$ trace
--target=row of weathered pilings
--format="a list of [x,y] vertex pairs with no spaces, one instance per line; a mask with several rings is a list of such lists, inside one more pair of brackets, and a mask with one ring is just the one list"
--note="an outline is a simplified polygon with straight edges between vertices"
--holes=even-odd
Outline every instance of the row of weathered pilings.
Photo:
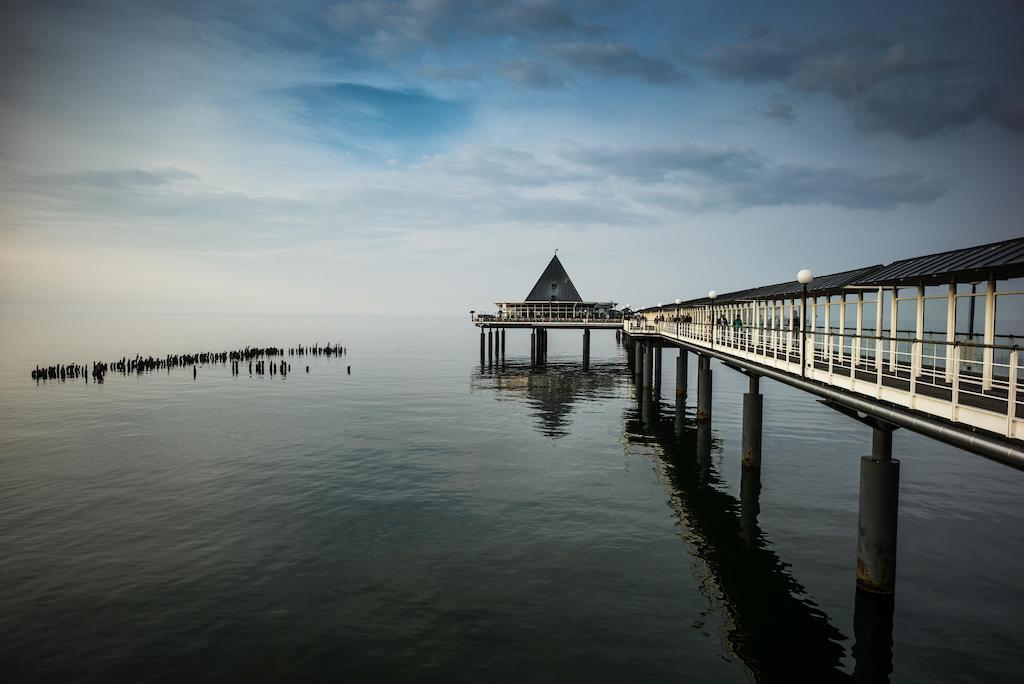
[[[892,458],[892,432],[898,427],[829,402],[825,404],[872,427],[872,454],[861,459],[857,562],[856,567],[857,585],[862,590],[883,594],[893,594],[895,586],[899,461]],[[638,335],[617,331],[617,338],[625,340],[628,365],[640,391],[660,393],[662,373],[662,351],[665,346],[679,350],[676,362],[676,387],[677,403],[683,402],[688,390],[687,384],[688,356],[691,351],[697,355],[697,396],[696,419],[698,423],[710,425],[712,417],[713,374],[711,366],[712,355],[658,336]],[[749,387],[743,398],[741,453],[741,468],[746,469],[761,469],[762,462],[763,397],[760,392],[760,375],[755,368],[720,358],[722,364],[749,377]]]
[[[36,381],[62,381],[82,379],[87,383],[91,377],[94,382],[102,383],[108,373],[119,373],[123,375],[140,374],[167,369],[193,367],[193,377],[197,377],[197,366],[211,364],[231,364],[232,375],[240,375],[240,363],[248,362],[250,375],[262,375],[268,373],[265,359],[275,359],[286,356],[347,356],[347,347],[334,343],[324,345],[318,344],[297,346],[288,348],[247,346],[243,348],[216,352],[207,351],[195,353],[165,355],[160,357],[136,355],[109,362],[75,363],[56,364],[33,369],[29,375]],[[285,376],[291,369],[291,364],[283,360],[272,360],[268,374]]]

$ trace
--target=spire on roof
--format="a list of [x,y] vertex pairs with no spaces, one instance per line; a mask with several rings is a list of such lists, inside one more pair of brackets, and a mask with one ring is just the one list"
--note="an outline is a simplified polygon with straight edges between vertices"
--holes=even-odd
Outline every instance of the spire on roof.
[[556,254],[550,261],[525,301],[549,301],[572,302],[582,302],[582,299],[558,258],[556,249]]

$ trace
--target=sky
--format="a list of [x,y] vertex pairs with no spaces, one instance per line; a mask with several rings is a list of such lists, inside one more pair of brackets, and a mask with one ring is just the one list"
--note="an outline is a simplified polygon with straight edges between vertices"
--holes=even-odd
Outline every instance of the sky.
[[1024,235],[1024,1],[906,2],[661,2],[518,0],[359,0],[355,2],[188,1],[34,2],[0,3],[0,313],[54,316],[106,312],[181,314],[461,314],[524,298],[556,249],[583,298],[640,306],[789,280],[803,267],[822,274]]

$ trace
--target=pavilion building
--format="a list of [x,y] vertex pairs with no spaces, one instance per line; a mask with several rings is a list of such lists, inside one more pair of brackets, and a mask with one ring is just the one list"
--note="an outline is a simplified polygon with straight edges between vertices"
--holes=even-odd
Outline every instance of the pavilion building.
[[621,313],[616,308],[616,302],[584,302],[556,253],[551,260],[524,301],[496,302],[497,310],[497,320],[510,322],[523,321],[621,321]]

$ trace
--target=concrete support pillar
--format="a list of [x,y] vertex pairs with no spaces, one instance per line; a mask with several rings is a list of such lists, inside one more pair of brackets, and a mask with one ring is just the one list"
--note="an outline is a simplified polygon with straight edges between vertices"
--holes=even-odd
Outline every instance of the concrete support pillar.
[[493,362],[493,329],[489,327],[487,332],[488,350],[488,361],[489,363]]
[[584,329],[583,334],[583,366],[585,370],[589,369],[590,361],[590,329]]
[[480,329],[480,359],[482,365],[485,360],[485,332],[483,326]]
[[697,419],[698,423],[710,423],[712,410],[712,373],[710,365],[711,357],[704,355],[698,355],[698,388]]
[[676,380],[675,391],[677,396],[684,396],[687,394],[688,354],[685,349],[680,348],[676,364]]
[[547,348],[547,329],[539,328],[538,331],[538,366],[546,366]]
[[660,343],[655,343],[654,350],[653,387],[660,388],[662,376],[662,347]]
[[501,358],[503,361],[505,357],[506,345],[506,331],[503,327],[500,331],[500,340],[501,354]]
[[648,341],[645,345],[644,363],[642,377],[642,386],[645,390],[653,387],[653,366],[655,354],[653,344]]
[[536,329],[531,329],[530,338],[531,368],[537,365],[537,334]]
[[761,462],[763,396],[759,392],[759,375],[749,374],[749,391],[743,396],[742,440],[742,468],[760,468]]
[[646,348],[645,343],[641,340],[634,340],[634,345],[635,349],[634,354],[634,365],[633,372],[635,381],[640,384],[642,380],[642,374],[644,359]]
[[860,492],[858,527],[857,585],[860,589],[881,594],[892,594],[895,588],[896,566],[899,472],[899,461],[891,459],[893,426],[877,422],[873,426],[873,441],[872,456],[861,458]]

